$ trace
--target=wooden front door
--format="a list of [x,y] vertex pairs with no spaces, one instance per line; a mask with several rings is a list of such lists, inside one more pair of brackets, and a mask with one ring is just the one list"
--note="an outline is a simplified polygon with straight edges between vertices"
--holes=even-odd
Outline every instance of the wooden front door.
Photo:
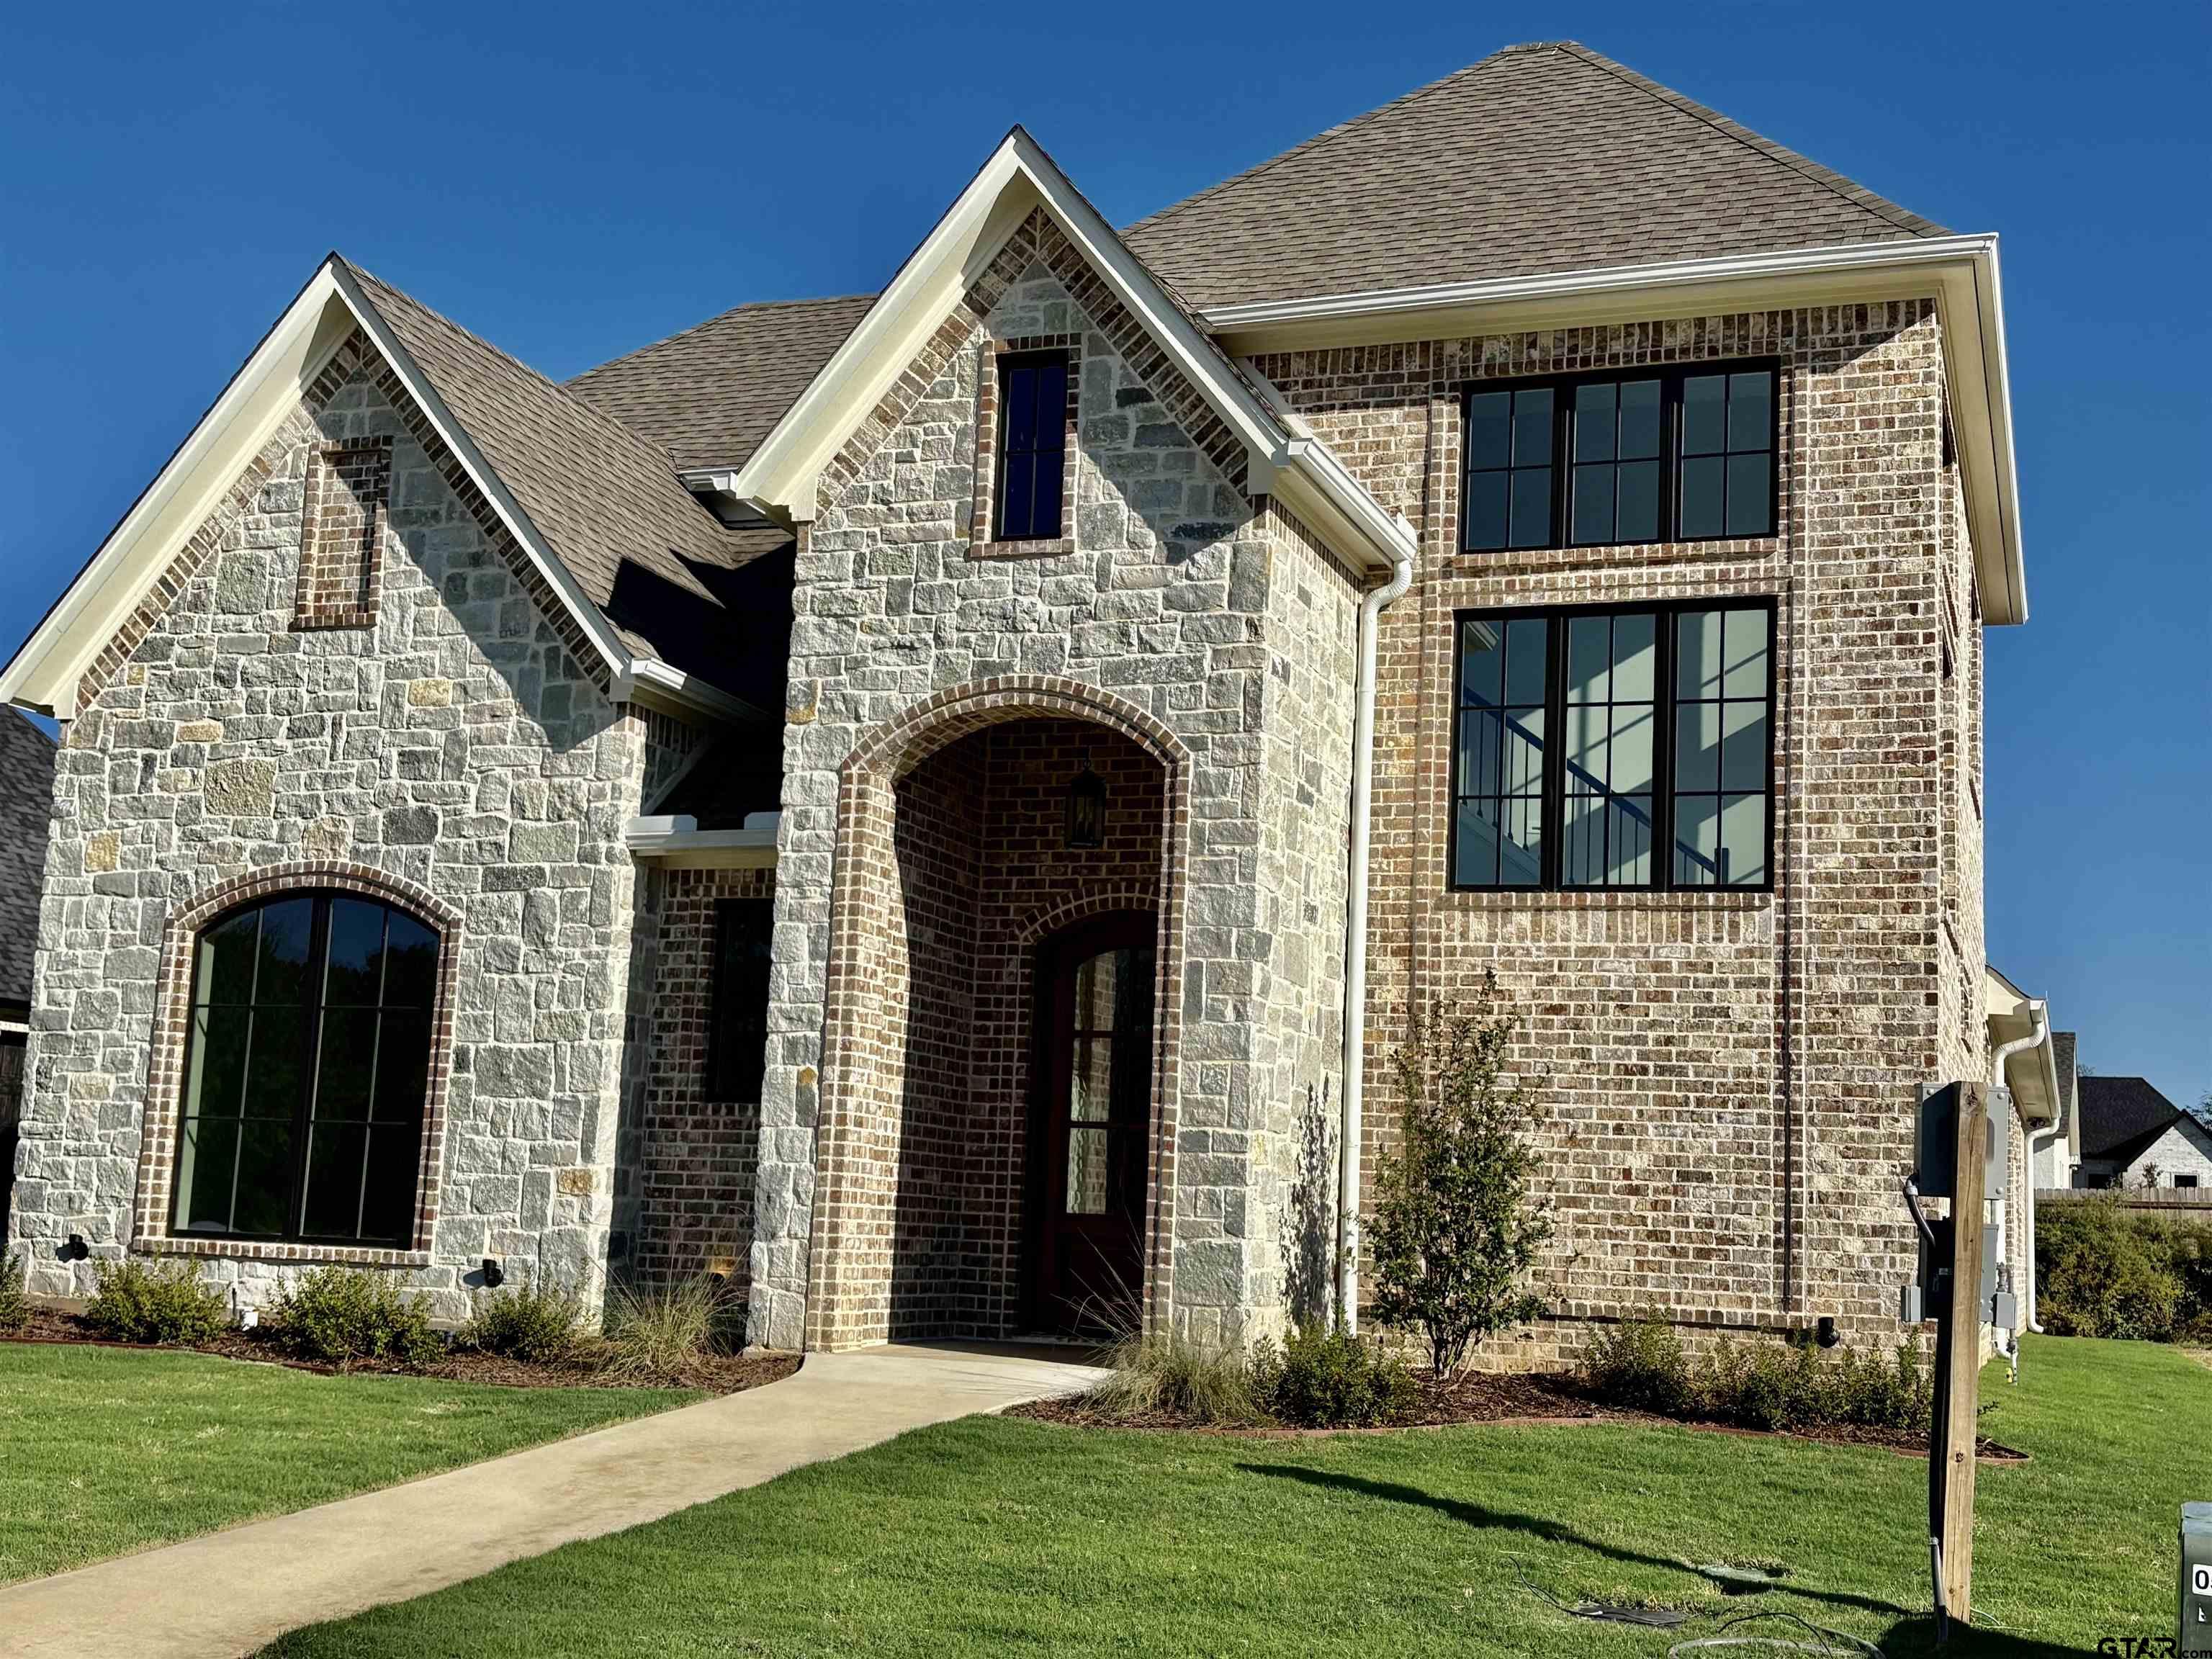
[[1029,1313],[1033,1329],[1095,1335],[1136,1329],[1141,1312],[1148,1141],[1152,1114],[1156,915],[1130,911],[1095,918],[1049,939],[1038,952],[1036,998],[1037,1042],[1032,1075]]

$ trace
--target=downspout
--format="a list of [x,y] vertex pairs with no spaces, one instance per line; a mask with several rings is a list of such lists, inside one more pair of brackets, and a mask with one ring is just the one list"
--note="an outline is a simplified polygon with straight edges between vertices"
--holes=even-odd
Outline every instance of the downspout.
[[[1990,1085],[1993,1091],[2005,1089],[2004,1067],[2012,1054],[2040,1047],[2050,1036],[2046,1001],[2033,998],[2027,1004],[2033,1024],[2030,1036],[1999,1045],[1991,1054]],[[2033,1139],[2025,1150],[2029,1194],[2021,1218],[2007,1218],[2011,1224],[2021,1226],[2027,1284],[2021,1304],[2024,1318],[2032,1324],[2034,1299],[2034,1206],[2033,1195]],[[2008,1357],[2009,1375],[2016,1378],[2019,1359],[2016,1333],[2002,1352]]]
[[1395,552],[1389,580],[1364,596],[1359,612],[1349,858],[1343,1079],[1340,1090],[1338,1316],[1346,1334],[1358,1333],[1359,1220],[1370,816],[1379,614],[1382,609],[1408,592],[1413,575],[1413,551],[1402,548]]

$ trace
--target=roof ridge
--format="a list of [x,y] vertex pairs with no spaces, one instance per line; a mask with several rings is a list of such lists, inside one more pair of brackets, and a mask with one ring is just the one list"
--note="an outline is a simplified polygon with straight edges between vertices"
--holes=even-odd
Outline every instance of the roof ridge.
[[601,370],[626,362],[713,327],[742,313],[856,301],[873,302],[878,295],[858,293],[854,294],[743,302],[672,334],[650,342],[589,368],[560,384],[569,387]]
[[1568,43],[1534,42],[1506,46],[1456,70],[1324,130],[1256,164],[1176,202],[1122,228],[1123,235],[1157,225],[1173,216],[1267,172],[1278,165],[1325,144],[1395,110],[1512,56],[1560,48]]
[[1943,227],[1886,198],[1861,184],[1626,66],[1571,40],[1556,44],[1556,49],[1609,75],[1827,190],[1855,207],[1921,238],[1948,234]]

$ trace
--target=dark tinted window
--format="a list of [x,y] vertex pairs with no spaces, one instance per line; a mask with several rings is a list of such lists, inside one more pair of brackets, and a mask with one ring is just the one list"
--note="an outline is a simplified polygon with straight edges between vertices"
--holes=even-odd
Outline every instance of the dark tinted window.
[[1000,422],[998,461],[996,539],[1016,540],[1058,538],[1061,534],[1068,365],[1065,354],[1004,356],[998,362]]
[[196,942],[173,1226],[179,1232],[404,1246],[411,1242],[436,980],[438,935],[410,915],[374,901],[342,894],[297,894],[270,900],[220,918]]
[[717,904],[707,1087],[708,1100],[719,1103],[755,1103],[760,1100],[764,1072],[773,918],[772,899],[725,899]]

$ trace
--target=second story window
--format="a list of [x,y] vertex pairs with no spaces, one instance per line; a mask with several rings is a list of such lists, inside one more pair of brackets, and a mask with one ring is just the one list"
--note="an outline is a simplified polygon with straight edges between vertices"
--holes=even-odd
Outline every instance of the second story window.
[[1589,374],[1474,387],[1467,398],[1462,547],[1469,551],[1761,537],[1774,534],[1778,370],[1770,364]]
[[1474,613],[1461,618],[1450,865],[1452,885],[1464,889],[1602,889],[1765,888],[1771,885],[1773,608],[1765,601]]
[[998,477],[994,533],[999,541],[1042,540],[1062,535],[1063,467],[1066,452],[1068,359],[1063,352],[1039,352],[1003,356],[998,362],[1000,421],[996,460]]

